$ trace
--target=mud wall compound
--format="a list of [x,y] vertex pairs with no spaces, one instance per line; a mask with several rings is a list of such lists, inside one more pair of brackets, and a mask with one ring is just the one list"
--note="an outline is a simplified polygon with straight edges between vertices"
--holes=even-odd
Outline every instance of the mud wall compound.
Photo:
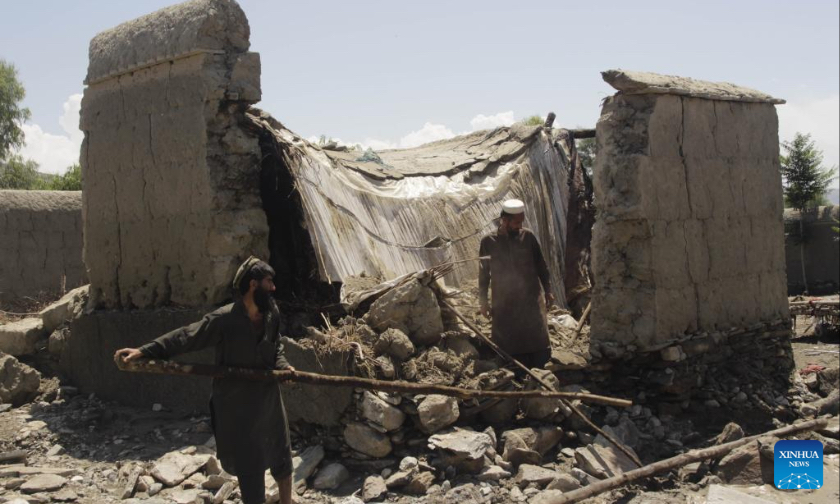
[[621,91],[606,101],[597,128],[598,151],[594,173],[594,189],[598,216],[593,231],[593,266],[596,282],[593,299],[592,338],[645,351],[661,349],[690,335],[764,323],[787,318],[782,192],[779,164],[778,122],[774,104],[780,101],[758,92],[734,86],[653,75],[605,71],[605,80]]
[[198,0],[166,8],[99,34],[91,41],[89,66],[81,113],[81,127],[85,135],[80,160],[84,176],[83,207],[85,237],[84,260],[88,267],[93,304],[103,307],[141,308],[171,304],[194,306],[215,304],[229,297],[228,283],[240,261],[250,254],[266,257],[268,226],[260,202],[259,181],[260,150],[257,139],[238,125],[246,107],[261,99],[259,54],[249,52],[249,25],[237,3],[224,0]]
[[82,242],[81,193],[76,191],[32,191],[4,190],[0,193],[0,301],[6,301],[25,296],[34,296],[42,292],[56,294],[64,287],[68,290],[86,283],[86,274],[82,258]]

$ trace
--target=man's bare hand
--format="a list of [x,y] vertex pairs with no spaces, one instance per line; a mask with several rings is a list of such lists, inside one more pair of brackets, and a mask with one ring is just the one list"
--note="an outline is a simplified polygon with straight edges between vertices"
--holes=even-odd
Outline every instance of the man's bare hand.
[[283,370],[288,371],[295,374],[296,370],[293,366],[289,366],[289,367]]
[[143,357],[143,353],[139,349],[135,348],[124,348],[116,351],[114,358],[117,361],[127,362],[139,359]]

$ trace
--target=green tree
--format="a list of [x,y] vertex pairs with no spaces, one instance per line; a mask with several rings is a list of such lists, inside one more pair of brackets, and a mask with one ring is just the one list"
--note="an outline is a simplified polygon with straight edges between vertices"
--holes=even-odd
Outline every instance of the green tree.
[[0,189],[44,189],[45,185],[40,175],[37,170],[38,165],[35,161],[29,160],[24,160],[20,155],[12,155],[5,159],[0,159]]
[[67,168],[69,169],[62,175],[54,177],[48,184],[47,188],[51,190],[72,191],[78,191],[82,190],[81,168],[79,164],[75,164]]
[[28,108],[22,108],[19,103],[25,98],[25,89],[18,79],[16,67],[0,59],[0,160],[5,160],[9,155],[12,149],[23,145],[25,135],[19,126],[29,118],[31,114]]
[[822,166],[823,158],[822,151],[816,148],[809,134],[802,134],[797,132],[792,141],[782,143],[784,154],[780,156],[781,168],[784,186],[784,193],[786,204],[799,211],[799,232],[800,258],[804,288],[808,292],[804,249],[806,244],[806,240],[803,223],[805,210],[817,206],[825,197],[828,187],[837,173],[837,167],[826,168]]
[[595,138],[586,138],[576,141],[576,149],[579,157],[585,169],[591,174],[594,165],[596,153],[596,142]]

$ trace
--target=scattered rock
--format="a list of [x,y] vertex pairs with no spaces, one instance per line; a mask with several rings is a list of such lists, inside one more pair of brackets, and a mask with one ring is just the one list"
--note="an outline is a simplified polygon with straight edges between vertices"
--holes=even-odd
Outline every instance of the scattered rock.
[[403,284],[391,289],[371,304],[368,316],[368,324],[376,330],[383,331],[388,328],[396,328],[410,336],[411,340],[421,345],[435,345],[439,340],[441,335],[444,331],[440,308],[434,293],[431,289],[422,284],[416,279],[411,279]]
[[550,504],[557,501],[563,494],[563,492],[557,489],[548,489],[535,496],[530,500],[529,499],[529,504]]
[[363,417],[388,431],[393,431],[399,428],[405,420],[405,415],[400,409],[393,406],[369,391],[365,391],[362,396],[360,410]]
[[0,325],[0,352],[16,356],[30,355],[36,352],[36,342],[46,334],[41,318],[26,318],[18,321]]
[[384,478],[377,475],[366,477],[363,484],[362,493],[362,501],[367,502],[374,501],[379,499],[387,493],[387,489]]
[[441,451],[441,457],[446,465],[453,466],[461,472],[478,473],[484,466],[484,457],[493,447],[493,440],[486,432],[477,432],[465,429],[455,428],[443,433],[435,434],[429,438],[429,447]]
[[547,489],[552,490],[559,490],[563,492],[569,492],[583,487],[578,479],[568,474],[560,474],[548,484]]
[[158,481],[167,486],[172,487],[178,485],[194,473],[204,466],[210,455],[190,455],[175,451],[166,454],[156,461],[151,471],[151,475]]
[[555,479],[559,475],[554,471],[536,465],[526,464],[522,464],[519,468],[514,481],[521,487],[525,487],[533,483],[540,486],[545,486]]
[[306,487],[306,481],[314,472],[318,465],[323,459],[325,454],[323,446],[318,445],[308,447],[293,458],[293,487],[296,491],[300,491]]
[[724,428],[720,434],[716,437],[715,444],[723,444],[741,439],[744,437],[744,433],[741,427],[736,423],[730,421]]
[[430,472],[417,472],[403,489],[404,493],[415,495],[425,495],[434,482],[434,475]]
[[19,405],[29,401],[37,395],[40,384],[40,380],[41,376],[39,372],[27,365],[20,362],[12,355],[0,354],[0,402],[7,403],[14,405]]
[[56,328],[78,316],[82,313],[87,302],[89,287],[88,285],[84,285],[68,292],[57,301],[43,309],[39,314],[41,318],[45,333],[53,332]]
[[755,441],[738,448],[726,455],[717,466],[716,474],[726,482],[731,484],[760,485],[764,483],[773,484],[773,460],[768,461],[762,458],[759,451],[762,443]]
[[511,473],[503,468],[497,465],[491,465],[493,466],[485,467],[475,478],[483,482],[496,482],[511,477]]
[[431,434],[454,423],[459,418],[459,411],[457,398],[439,395],[429,395],[424,398],[417,407],[421,428],[427,433]]
[[[554,414],[559,407],[560,403],[559,399],[526,398],[521,400],[521,409],[525,413],[526,417],[537,420],[542,420]],[[559,390],[560,386],[559,381],[553,372],[545,369],[533,369],[532,371],[555,390]],[[543,386],[532,379],[528,383],[526,389],[531,390],[541,389]]]
[[68,480],[61,476],[54,474],[38,474],[29,479],[20,486],[20,490],[25,493],[30,494],[40,492],[51,492],[59,489],[65,485]]
[[399,361],[404,361],[413,355],[415,348],[408,336],[402,331],[395,328],[391,328],[382,333],[379,337],[374,346],[374,351],[380,355],[388,355]]
[[343,482],[349,478],[349,472],[341,463],[332,463],[319,470],[313,483],[314,488],[319,489],[326,489],[330,490],[338,488]]
[[706,502],[708,504],[729,504],[733,503],[746,504],[773,504],[773,501],[768,500],[750,495],[737,489],[723,486],[719,484],[713,484],[709,486]]
[[392,445],[389,437],[377,431],[366,425],[358,423],[350,423],[345,427],[344,434],[344,439],[349,447],[359,452],[369,456],[379,458],[387,456],[392,450]]

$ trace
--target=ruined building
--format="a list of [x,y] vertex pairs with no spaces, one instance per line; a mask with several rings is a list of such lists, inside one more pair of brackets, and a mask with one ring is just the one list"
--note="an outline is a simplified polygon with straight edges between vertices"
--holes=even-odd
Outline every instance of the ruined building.
[[[119,384],[131,380],[144,384],[133,400],[145,402],[174,390],[174,380],[119,375],[109,360],[116,348],[138,344],[169,329],[197,319],[206,308],[230,299],[229,281],[241,260],[251,254],[269,258],[289,296],[304,300],[312,293],[337,302],[336,286],[359,278],[388,279],[448,261],[462,261],[445,280],[449,286],[466,286],[475,279],[478,241],[492,226],[502,200],[513,196],[527,201],[527,220],[545,249],[558,300],[590,280],[576,271],[574,285],[563,285],[590,245],[574,243],[574,257],[566,257],[570,208],[578,229],[582,176],[570,132],[558,128],[517,126],[476,133],[407,150],[368,152],[311,144],[253,105],[261,99],[259,55],[249,52],[249,24],[238,4],[224,0],[196,0],[164,9],[102,33],[93,38],[80,123],[86,137],[82,148],[84,251],[94,312],[77,322],[65,362],[82,386],[116,398]],[[675,370],[658,382],[664,392],[682,398],[718,363],[751,353],[777,372],[786,369],[789,358],[781,191],[775,106],[780,100],[737,86],[614,70],[603,75],[619,92],[606,101],[597,128],[598,155],[593,177],[598,220],[593,231],[592,356],[566,365],[567,379],[583,376],[602,381],[624,375],[626,365],[646,376],[667,366]],[[201,408],[205,396],[186,391],[182,383],[176,399]],[[346,354],[329,363],[332,372],[349,372]]]

